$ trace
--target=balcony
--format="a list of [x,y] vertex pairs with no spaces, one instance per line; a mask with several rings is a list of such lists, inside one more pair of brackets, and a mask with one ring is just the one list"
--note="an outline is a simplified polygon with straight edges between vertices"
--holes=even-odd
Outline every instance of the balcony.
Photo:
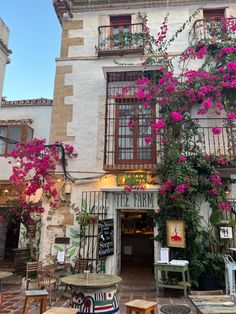
[[144,25],[141,23],[137,23],[135,24],[124,25],[106,26],[100,26],[98,29],[98,45],[96,49],[98,56],[114,56],[118,55],[121,56],[127,54],[137,54],[135,53],[144,54]]
[[[146,121],[144,124],[145,117],[140,117],[139,121],[141,123],[135,133],[129,129],[126,122],[118,131],[116,126],[119,122],[117,118],[111,114],[115,112],[114,108],[108,114],[109,119],[106,122],[105,150],[104,157],[104,170],[110,171],[129,170],[138,170],[136,169],[150,170],[157,164],[166,159],[163,153],[163,147],[161,144],[161,135],[158,136],[155,143],[150,144],[144,143],[142,134],[143,130],[147,132],[147,126]],[[199,135],[192,138],[191,145],[198,147],[203,154],[216,157],[223,162],[218,165],[222,168],[230,166],[232,167],[232,162],[235,161],[235,142],[234,135],[236,131],[226,119],[214,118],[210,119],[194,119],[198,125]],[[216,135],[211,130],[216,126],[220,129],[220,133]],[[224,160],[230,161],[225,163]],[[152,136],[150,132],[148,136]]]
[[210,44],[224,43],[228,43],[235,42],[236,38],[236,34],[235,30],[233,30],[236,26],[236,18],[214,18],[210,19],[202,19],[196,20],[193,26],[192,33],[192,41],[191,39],[192,44],[196,44],[201,41]]

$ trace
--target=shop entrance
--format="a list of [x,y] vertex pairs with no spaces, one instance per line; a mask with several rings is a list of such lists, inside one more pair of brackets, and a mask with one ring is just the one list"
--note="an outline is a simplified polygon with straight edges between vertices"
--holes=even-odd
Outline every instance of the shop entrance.
[[120,219],[121,227],[120,225],[121,235],[121,273],[122,273],[139,268],[141,268],[143,272],[146,269],[151,275],[153,271],[154,255],[154,241],[152,238],[154,234],[154,225],[152,217],[149,210],[129,210],[120,210]]

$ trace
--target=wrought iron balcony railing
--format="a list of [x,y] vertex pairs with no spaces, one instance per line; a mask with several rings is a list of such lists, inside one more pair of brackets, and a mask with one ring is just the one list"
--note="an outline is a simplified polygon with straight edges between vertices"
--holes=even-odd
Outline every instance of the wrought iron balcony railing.
[[202,19],[196,20],[193,26],[192,35],[192,43],[195,44],[201,41],[214,44],[217,43],[228,43],[232,42],[236,40],[236,30],[235,32],[236,24],[236,18],[213,18],[211,19]]
[[100,26],[98,29],[98,45],[96,48],[98,56],[105,56],[120,55],[136,53],[143,53],[144,49],[144,25],[141,23],[135,23],[137,24],[132,24],[109,26]]
[[[116,108],[117,104],[114,103],[107,106],[107,117],[105,131],[104,169],[110,171],[143,169],[150,170],[157,164],[164,161],[167,157],[165,156],[162,141],[163,134],[156,137],[155,143],[146,143],[144,139],[145,136],[152,136],[150,128],[147,122],[146,123],[147,117],[143,115],[139,115],[139,125],[136,125],[133,130],[128,126],[129,118],[128,116],[123,116],[115,117],[119,109],[122,114],[125,113],[125,107]],[[229,163],[224,163],[225,159],[230,162],[235,161],[235,140],[234,133],[236,132],[226,119],[213,118],[211,119],[196,119],[196,123],[198,124],[198,135],[194,136],[190,141],[190,145],[193,145],[199,149],[205,155],[213,156],[217,158],[219,162],[222,161],[221,167],[225,167],[229,165]],[[217,124],[218,134],[214,134],[212,130]]]

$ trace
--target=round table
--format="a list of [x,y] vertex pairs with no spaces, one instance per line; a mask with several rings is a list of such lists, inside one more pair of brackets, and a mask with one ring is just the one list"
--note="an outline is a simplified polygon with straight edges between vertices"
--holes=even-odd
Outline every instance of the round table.
[[68,276],[61,278],[61,282],[72,287],[73,291],[71,301],[71,307],[79,309],[78,314],[83,313],[90,313],[111,314],[119,312],[119,307],[117,299],[116,290],[116,285],[122,280],[121,277],[107,274],[94,273],[90,273],[88,279],[85,279],[84,274],[77,274]]

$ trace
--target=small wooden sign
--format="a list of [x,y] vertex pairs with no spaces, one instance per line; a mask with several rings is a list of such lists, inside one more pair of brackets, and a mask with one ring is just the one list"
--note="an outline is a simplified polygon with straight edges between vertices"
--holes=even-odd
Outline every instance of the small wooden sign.
[[56,237],[55,239],[55,243],[58,244],[69,244],[70,242],[70,238],[68,237]]

